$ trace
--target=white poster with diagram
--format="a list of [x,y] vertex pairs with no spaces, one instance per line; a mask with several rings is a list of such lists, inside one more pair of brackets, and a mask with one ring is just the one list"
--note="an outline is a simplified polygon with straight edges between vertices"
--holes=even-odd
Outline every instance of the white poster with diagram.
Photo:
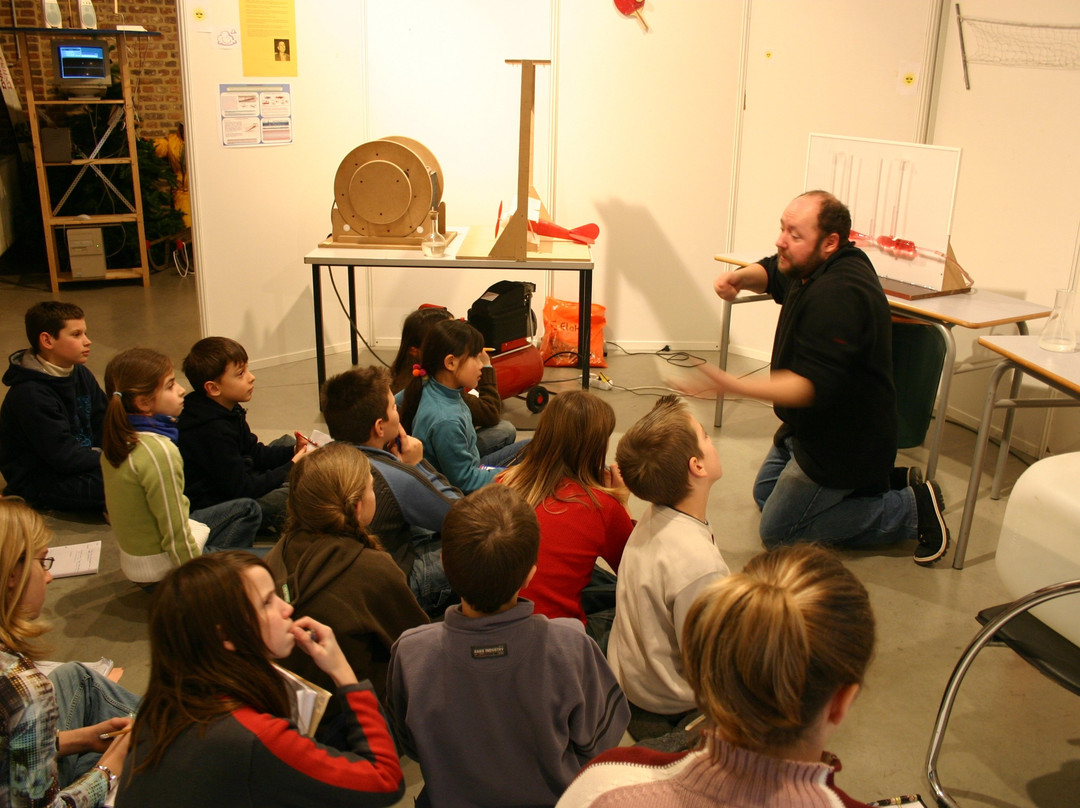
[[866,252],[880,276],[931,289],[942,289],[961,155],[959,148],[819,134],[810,134],[806,169],[805,190],[821,189],[832,192],[849,208],[852,219],[851,239]]
[[219,105],[221,124],[222,142],[223,146],[264,146],[289,144],[293,141],[292,130],[291,86],[287,84],[219,84]]

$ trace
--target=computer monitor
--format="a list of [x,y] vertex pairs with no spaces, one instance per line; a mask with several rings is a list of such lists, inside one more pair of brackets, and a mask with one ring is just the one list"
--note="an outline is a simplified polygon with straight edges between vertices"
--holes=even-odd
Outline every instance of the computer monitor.
[[80,39],[78,40],[53,40],[54,72],[57,87],[60,93],[68,97],[79,98],[102,97],[112,82],[108,40]]

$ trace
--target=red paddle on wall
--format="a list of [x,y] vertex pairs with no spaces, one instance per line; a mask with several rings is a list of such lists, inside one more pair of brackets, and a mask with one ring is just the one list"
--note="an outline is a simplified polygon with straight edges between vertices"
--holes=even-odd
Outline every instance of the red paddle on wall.
[[643,28],[647,32],[649,28],[642,15],[640,10],[645,4],[645,0],[614,0],[614,4],[620,13],[628,17],[632,15],[637,17]]

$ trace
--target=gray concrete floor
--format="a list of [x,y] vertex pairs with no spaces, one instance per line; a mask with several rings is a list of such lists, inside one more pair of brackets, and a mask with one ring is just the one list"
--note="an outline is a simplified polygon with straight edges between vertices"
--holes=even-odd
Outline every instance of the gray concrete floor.
[[[863,693],[830,745],[845,763],[838,783],[855,797],[866,800],[906,793],[930,794],[924,775],[924,758],[937,707],[953,665],[977,629],[973,616],[982,608],[1008,599],[994,568],[994,551],[1007,499],[991,502],[988,472],[984,476],[965,570],[954,571],[947,561],[927,570],[912,563],[910,545],[879,552],[846,553],[845,559],[871,592],[879,626],[878,649]],[[980,656],[961,691],[939,765],[942,780],[963,806],[1075,806],[1080,798],[1080,734],[1076,698],[1051,683],[1005,648],[989,648]],[[148,597],[123,578],[109,527],[100,521],[53,514],[48,517],[58,545],[102,539],[102,563],[98,575],[54,581],[46,607],[54,658],[89,660],[107,655],[127,670],[121,682],[137,693],[144,689],[149,673],[145,620]],[[88,332],[94,341],[89,367],[101,380],[106,362],[117,350],[140,343],[171,354],[177,365],[199,334],[195,280],[164,273],[154,276],[149,289],[127,283],[66,285],[59,298],[76,302],[87,311]],[[709,519],[728,564],[736,570],[761,549],[757,535],[758,514],[750,498],[751,483],[777,423],[769,407],[753,402],[728,402],[722,429],[712,428],[713,401],[691,401],[692,409],[715,441],[726,470],[710,497]],[[295,429],[306,431],[320,424],[313,359],[259,370],[248,419],[256,433],[268,440]],[[617,436],[651,407],[658,390],[633,388],[661,384],[660,360],[651,355],[628,355],[609,345],[609,375],[619,388],[595,392],[611,403],[618,417]],[[39,276],[0,276],[0,344],[9,352],[23,346],[22,315],[31,304],[51,296]],[[950,527],[958,527],[974,438],[968,430],[949,424],[937,475],[944,490]],[[575,388],[573,369],[547,369],[544,383],[555,391]],[[522,430],[534,427],[536,419],[519,400],[507,402],[509,416]],[[407,761],[406,770],[411,796],[420,790],[419,767]],[[752,372],[760,363],[734,356],[730,367],[737,373]],[[348,353],[328,357],[329,373],[348,368]],[[901,464],[922,462],[923,449],[902,452]],[[1011,481],[1024,469],[1023,463],[1011,457],[1008,472]]]

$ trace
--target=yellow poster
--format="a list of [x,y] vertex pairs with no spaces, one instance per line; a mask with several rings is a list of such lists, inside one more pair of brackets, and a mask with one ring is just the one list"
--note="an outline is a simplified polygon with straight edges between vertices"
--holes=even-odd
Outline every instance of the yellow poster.
[[239,0],[241,44],[244,76],[277,77],[297,76],[298,53],[297,49],[294,0]]

